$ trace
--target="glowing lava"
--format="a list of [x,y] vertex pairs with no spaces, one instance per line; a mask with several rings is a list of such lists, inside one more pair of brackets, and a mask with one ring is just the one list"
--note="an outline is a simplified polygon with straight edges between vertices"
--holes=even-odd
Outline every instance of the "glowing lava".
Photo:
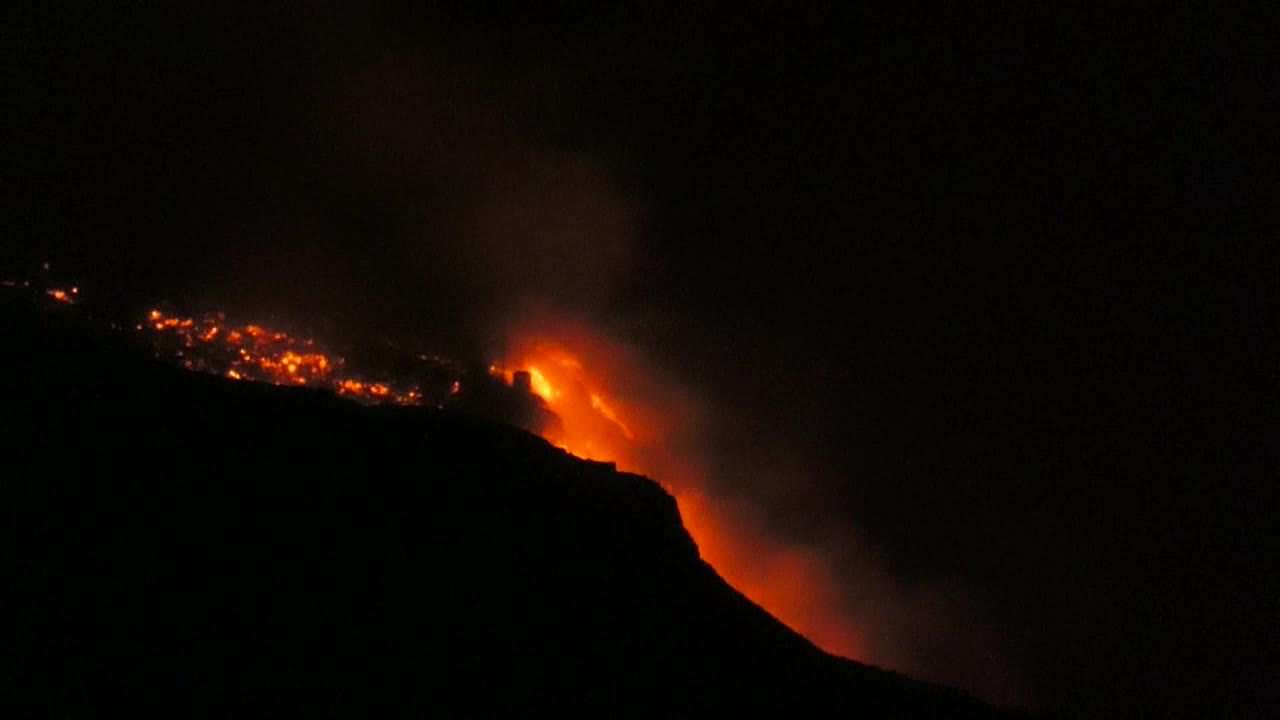
[[240,326],[229,325],[224,313],[209,313],[199,318],[181,317],[154,309],[147,315],[146,323],[135,326],[138,331],[149,330],[155,332],[157,350],[172,357],[187,369],[218,374],[232,379],[265,382],[270,384],[326,387],[340,395],[368,403],[390,402],[407,405],[422,404],[423,394],[417,385],[396,387],[388,383],[362,380],[347,373],[344,359],[318,349],[314,340],[296,338],[285,332],[252,324]]
[[529,373],[529,389],[541,397],[562,422],[542,432],[547,440],[582,458],[615,462],[620,469],[656,478],[676,497],[686,529],[697,543],[702,557],[739,591],[823,649],[846,657],[862,657],[864,645],[843,608],[837,578],[819,553],[808,547],[778,542],[752,513],[711,488],[703,444],[698,438],[704,414],[700,404],[639,359],[637,354],[618,344],[605,341],[584,328],[551,322],[552,330],[543,334],[528,334],[539,323],[526,321],[511,331],[509,359],[490,367],[490,372],[513,384],[518,370]]
[[[735,588],[826,651],[850,657],[862,657],[865,645],[844,611],[835,575],[814,548],[779,542],[740,499],[726,495],[710,482],[705,441],[699,438],[706,423],[703,404],[642,361],[635,352],[574,325],[527,322],[512,332],[508,359],[490,366],[489,373],[540,397],[559,420],[541,431],[547,440],[582,458],[615,462],[620,469],[657,478],[676,499],[686,528],[697,544],[701,557]],[[350,374],[343,359],[319,348],[314,341],[257,325],[232,325],[221,312],[194,318],[168,314],[156,309],[135,329],[154,333],[156,350],[192,370],[216,373],[232,379],[326,388],[342,396],[368,403],[424,404],[423,386],[372,381]],[[459,382],[453,379],[444,390],[450,397],[460,395]],[[71,300],[49,292],[58,303]]]
[[75,296],[79,294],[79,287],[73,287],[68,290],[53,288],[46,290],[47,295],[57,302],[67,304],[73,304],[75,301]]

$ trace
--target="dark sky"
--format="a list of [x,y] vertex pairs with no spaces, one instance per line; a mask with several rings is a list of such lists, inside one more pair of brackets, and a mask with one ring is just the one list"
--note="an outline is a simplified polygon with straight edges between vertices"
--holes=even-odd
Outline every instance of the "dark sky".
[[[1280,694],[1279,585],[1264,546],[1275,536],[1278,224],[1280,217],[1280,14],[1171,10],[1137,12],[1013,3],[1001,11],[797,10],[787,3],[660,12],[652,9],[434,13],[395,4],[331,4],[304,12],[238,8],[175,11],[144,2],[101,7],[4,10],[3,262],[19,269],[48,258],[92,292],[128,308],[167,297],[285,312],[424,338],[461,353],[484,349],[490,324],[522,301],[549,302],[606,327],[714,401],[723,424],[715,445],[722,474],[795,539],[855,532],[899,585],[937,596],[906,609],[912,671],[1051,710],[1104,716],[1265,714]],[[977,618],[1002,680],[973,680],[985,657],[955,638],[954,617]]]

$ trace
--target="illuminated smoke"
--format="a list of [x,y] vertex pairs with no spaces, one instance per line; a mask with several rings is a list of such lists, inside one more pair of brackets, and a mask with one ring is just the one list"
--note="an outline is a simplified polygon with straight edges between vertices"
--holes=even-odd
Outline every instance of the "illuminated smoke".
[[[648,361],[640,348],[612,339],[610,334],[552,312],[525,310],[503,325],[504,348],[485,372],[468,376],[463,365],[435,355],[412,355],[409,372],[360,374],[321,341],[260,324],[235,324],[222,311],[188,316],[153,309],[131,327],[149,337],[158,355],[190,370],[215,374],[234,380],[319,388],[359,402],[452,407],[515,422],[580,457],[615,462],[620,469],[647,475],[662,484],[676,498],[685,525],[698,546],[701,557],[737,589],[825,651],[963,686],[998,702],[1017,703],[1017,682],[997,660],[1004,654],[992,639],[1001,635],[972,612],[982,604],[961,586],[944,583],[907,585],[887,571],[846,526],[827,533],[818,526],[805,543],[794,540],[771,518],[758,490],[762,483],[773,486],[806,476],[811,470],[787,463],[785,449],[763,436],[757,458],[739,458],[729,466],[741,467],[767,455],[773,463],[736,475],[716,459],[717,405]],[[45,291],[51,303],[66,303],[79,296],[79,289]],[[29,283],[3,282],[11,287],[29,287]],[[532,402],[518,402],[522,391]]]
[[[698,371],[669,372],[646,362],[651,356],[599,322],[612,311],[664,313],[639,287],[660,271],[645,265],[671,260],[648,248],[647,201],[633,177],[621,190],[607,155],[544,140],[538,128],[558,126],[558,103],[535,102],[556,70],[537,63],[504,63],[496,83],[477,49],[445,35],[405,46],[376,21],[342,18],[329,42],[280,43],[319,49],[316,56],[289,65],[308,69],[306,86],[316,102],[276,120],[281,136],[264,139],[265,153],[235,170],[234,177],[267,177],[244,201],[188,196],[202,228],[182,251],[183,273],[171,273],[171,257],[136,260],[148,269],[137,277],[195,275],[172,294],[234,297],[242,309],[272,308],[287,315],[322,317],[348,327],[427,338],[434,348],[470,356],[491,349],[494,372],[510,383],[516,370],[529,371],[529,384],[560,421],[526,426],[581,456],[610,460],[662,482],[673,494],[704,558],[734,586],[826,650],[977,689],[954,670],[990,662],[991,653],[950,653],[962,662],[942,663],[912,649],[909,637],[930,634],[930,651],[967,632],[965,615],[948,600],[963,589],[905,586],[875,560],[842,518],[797,537],[770,515],[775,488],[820,474],[821,462],[759,474],[748,466],[759,457],[723,458],[723,406],[682,381],[698,379]],[[252,360],[230,353],[233,328],[222,323],[197,331],[193,328],[143,327],[164,337],[179,362],[237,379],[315,386],[368,402],[400,397],[416,405],[415,386],[404,377],[357,374],[329,350],[276,341],[277,330],[263,328],[272,344],[250,350]],[[791,449],[765,432],[750,441],[784,467]],[[572,322],[557,314],[507,313],[532,302],[554,303],[586,321]],[[379,50],[374,56],[329,57],[353,46],[348,34]],[[290,22],[281,32],[300,39],[315,28]],[[452,380],[444,398],[465,398],[469,388]],[[494,336],[484,334],[496,318],[509,321]],[[529,97],[503,90],[528,87]],[[240,338],[258,339],[239,325]],[[707,340],[689,336],[690,348]]]
[[616,462],[620,469],[651,476],[676,497],[686,527],[698,545],[701,556],[738,590],[826,651],[850,657],[865,658],[865,644],[841,598],[840,580],[816,549],[779,540],[749,510],[749,502],[722,491],[723,483],[712,482],[707,449],[709,425],[714,420],[696,394],[657,370],[635,349],[591,332],[587,327],[540,313],[531,313],[508,325],[506,357],[490,369],[510,382],[521,369],[529,374],[529,385],[561,419],[560,425],[543,433],[550,441],[581,457]]
[[[697,544],[701,557],[734,587],[822,649],[832,653],[967,688],[988,699],[1009,704],[1020,702],[1019,681],[1000,660],[1005,654],[996,639],[1002,634],[984,622],[981,602],[963,584],[945,581],[909,582],[892,574],[851,526],[828,527],[816,519],[801,541],[770,515],[759,487],[806,480],[814,468],[787,456],[788,450],[767,436],[759,438],[756,456],[724,463],[716,448],[720,409],[716,403],[646,360],[642,349],[619,341],[587,324],[543,309],[518,312],[504,327],[506,350],[490,371],[511,381],[518,370],[529,372],[529,386],[561,420],[541,433],[550,441],[582,457],[616,462],[620,469],[647,475],[662,484],[677,500],[684,524]],[[744,477],[725,467],[743,468],[767,456],[769,462],[753,471],[756,477]]]

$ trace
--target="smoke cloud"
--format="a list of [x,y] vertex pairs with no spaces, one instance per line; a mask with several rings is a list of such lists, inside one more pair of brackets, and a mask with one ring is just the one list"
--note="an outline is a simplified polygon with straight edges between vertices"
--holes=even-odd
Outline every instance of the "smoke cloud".
[[581,456],[618,462],[620,469],[650,475],[676,497],[686,526],[698,546],[702,557],[739,590],[826,651],[941,682],[965,687],[995,702],[1016,703],[1019,683],[1005,665],[996,630],[983,616],[981,600],[961,582],[907,582],[896,578],[855,529],[823,518],[816,492],[787,520],[770,508],[771,497],[784,496],[787,483],[812,484],[822,465],[790,458],[791,449],[769,438],[759,438],[754,452],[729,458],[725,448],[742,439],[725,437],[724,408],[691,380],[662,369],[647,359],[644,348],[612,339],[606,325],[592,327],[564,312],[542,306],[517,308],[501,326],[505,338],[503,366],[534,369],[551,411],[558,413],[564,425],[547,437]]
[[[735,400],[697,389],[705,368],[660,368],[641,328],[627,327],[638,318],[666,325],[672,308],[646,306],[636,287],[648,270],[647,206],[621,187],[604,158],[541,138],[539,128],[552,120],[537,102],[546,68],[496,69],[455,40],[439,39],[430,53],[414,42],[318,79],[315,112],[300,119],[295,138],[275,164],[287,174],[282,186],[292,213],[282,224],[296,242],[263,277],[265,297],[277,295],[276,279],[298,269],[298,255],[311,255],[318,282],[304,292],[303,306],[322,296],[320,310],[333,316],[335,296],[362,321],[400,332],[425,333],[454,348],[517,368],[537,366],[564,395],[549,403],[567,436],[551,438],[573,451],[651,476],[672,491],[704,558],[741,591],[828,651],[942,682],[959,684],[994,700],[1013,701],[1016,683],[1004,672],[991,628],[983,626],[980,602],[958,584],[898,581],[843,516],[822,512],[830,487],[822,462],[794,457],[784,438],[756,435],[770,420],[732,421]],[[601,420],[601,402],[617,422]],[[677,340],[697,346],[698,337]]]
[[[653,203],[614,166],[611,155],[559,132],[574,91],[575,37],[530,38],[514,30],[473,34],[466,24],[405,23],[361,9],[329,9],[307,19],[257,10],[250,18],[208,17],[165,21],[166,34],[122,38],[138,60],[114,64],[115,83],[140,83],[160,66],[185,70],[156,80],[162,102],[102,90],[102,100],[135,134],[118,143],[131,154],[83,157],[87,185],[60,195],[119,198],[122,172],[133,192],[116,207],[77,209],[64,253],[82,260],[76,274],[102,294],[157,300],[156,293],[200,300],[259,318],[265,311],[379,336],[411,337],[449,353],[520,368],[535,364],[564,395],[549,404],[563,419],[562,445],[652,477],[673,492],[704,558],[740,590],[829,651],[1009,700],[1015,683],[998,670],[1000,651],[982,620],[981,603],[960,584],[899,581],[843,514],[827,512],[832,486],[848,482],[787,440],[801,431],[768,417],[740,418],[740,399],[704,383],[718,367],[671,364],[681,353],[653,346],[656,336],[701,349],[683,355],[728,361],[752,348],[742,344],[707,349],[696,332],[670,333],[684,324],[678,302],[655,297],[649,284],[665,273],[685,276],[721,272],[719,267],[691,267],[654,250]],[[769,328],[759,328],[755,342],[770,343]],[[121,243],[121,233],[155,239]],[[114,258],[110,268],[94,268],[100,257]]]

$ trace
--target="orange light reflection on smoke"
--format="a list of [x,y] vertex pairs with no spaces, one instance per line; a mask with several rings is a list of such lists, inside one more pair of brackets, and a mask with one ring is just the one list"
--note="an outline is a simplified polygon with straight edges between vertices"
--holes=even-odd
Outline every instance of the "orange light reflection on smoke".
[[847,657],[862,657],[865,645],[840,606],[838,582],[816,551],[771,540],[765,526],[711,491],[698,443],[689,439],[696,434],[698,406],[624,348],[596,338],[583,328],[557,326],[555,330],[566,342],[549,341],[547,335],[526,335],[527,330],[514,329],[507,361],[491,367],[491,372],[511,382],[515,371],[523,369],[531,374],[531,387],[561,419],[560,425],[544,431],[544,438],[577,456],[616,463],[620,470],[644,474],[662,483],[677,500],[685,527],[696,542],[702,558],[739,591],[823,649]]

